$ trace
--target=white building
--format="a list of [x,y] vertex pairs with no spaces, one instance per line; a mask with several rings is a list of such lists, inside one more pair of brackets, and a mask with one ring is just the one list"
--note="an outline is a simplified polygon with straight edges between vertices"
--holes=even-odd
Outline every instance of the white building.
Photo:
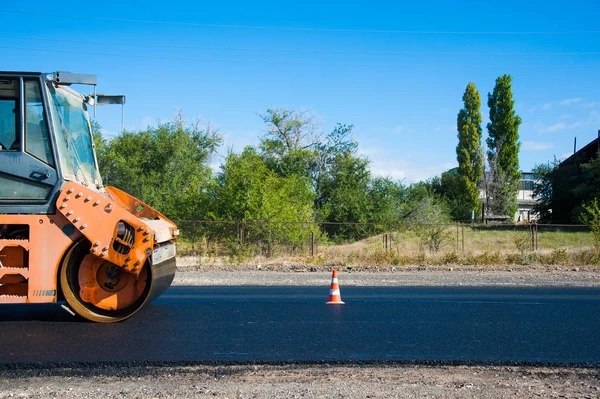
[[538,202],[533,195],[533,187],[535,180],[534,174],[530,172],[522,172],[522,176],[520,182],[521,185],[518,194],[518,210],[515,216],[515,222],[537,221],[538,217],[537,215],[533,213],[533,208]]
[[[537,204],[538,200],[536,200],[533,194],[533,188],[535,180],[535,175],[531,172],[521,172],[520,187],[517,196],[517,203],[518,209],[513,218],[513,222],[517,223],[524,222],[535,221],[539,218],[533,211],[534,206]],[[496,222],[506,221],[506,216],[490,215],[486,212],[485,217],[486,221],[498,221]],[[487,198],[485,188],[482,188],[480,192],[480,199],[483,205],[485,203]]]

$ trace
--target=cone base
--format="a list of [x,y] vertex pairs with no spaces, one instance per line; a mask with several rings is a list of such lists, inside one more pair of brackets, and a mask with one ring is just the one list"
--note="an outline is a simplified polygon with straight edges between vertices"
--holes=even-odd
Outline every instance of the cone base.
[[326,302],[326,304],[345,304],[345,302],[341,301],[330,301]]

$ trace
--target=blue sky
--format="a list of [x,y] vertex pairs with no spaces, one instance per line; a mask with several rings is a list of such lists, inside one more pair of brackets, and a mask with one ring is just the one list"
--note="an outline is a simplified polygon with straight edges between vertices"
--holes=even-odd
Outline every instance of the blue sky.
[[[56,3],[30,1],[6,2],[0,5],[2,70],[67,71],[98,74],[100,93],[127,95],[126,129],[139,129],[172,118],[175,109],[181,109],[191,120],[200,117],[221,131],[226,142],[219,152],[223,156],[229,147],[240,151],[245,145],[256,144],[265,127],[257,115],[270,107],[294,107],[314,112],[327,133],[338,123],[354,124],[360,152],[371,159],[372,173],[412,182],[431,177],[456,165],[456,115],[462,104],[461,97],[469,80],[475,82],[483,99],[484,131],[488,113],[487,96],[499,74],[511,73],[517,112],[522,117],[520,167],[527,171],[537,163],[567,156],[573,150],[573,138],[577,136],[579,148],[596,137],[600,124],[600,28],[597,21],[600,10],[599,1],[484,1],[368,2],[356,1],[250,2],[120,1],[86,2],[66,0]],[[97,118],[108,136],[120,130],[120,108],[102,107]],[[217,166],[221,160],[218,156],[212,163]]]

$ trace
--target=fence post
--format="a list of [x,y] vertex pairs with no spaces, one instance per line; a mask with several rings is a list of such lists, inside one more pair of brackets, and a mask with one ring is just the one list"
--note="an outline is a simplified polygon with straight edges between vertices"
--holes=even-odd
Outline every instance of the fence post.
[[531,250],[534,251],[535,249],[535,233],[534,226],[531,222],[530,224],[530,228],[531,242]]
[[242,220],[240,227],[240,244],[243,245],[244,245],[244,223]]
[[535,246],[536,252],[539,248],[538,229],[538,225],[536,221],[535,226]]
[[457,221],[456,226],[456,252],[460,251],[459,250],[459,224]]
[[464,235],[464,225],[461,224],[461,230],[462,246],[462,254],[464,255],[465,250]]
[[311,232],[311,256],[314,257],[315,255],[315,239],[314,232],[315,231]]

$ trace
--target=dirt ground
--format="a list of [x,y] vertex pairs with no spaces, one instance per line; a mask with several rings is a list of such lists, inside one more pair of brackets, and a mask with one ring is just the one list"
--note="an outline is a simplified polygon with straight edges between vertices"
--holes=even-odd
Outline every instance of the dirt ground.
[[0,372],[0,398],[228,398],[244,399],[257,398],[510,398],[600,398],[600,369],[574,369],[519,367],[445,366],[389,366],[366,365],[361,366],[309,365],[238,365],[234,366],[216,366],[105,368],[4,371]]

